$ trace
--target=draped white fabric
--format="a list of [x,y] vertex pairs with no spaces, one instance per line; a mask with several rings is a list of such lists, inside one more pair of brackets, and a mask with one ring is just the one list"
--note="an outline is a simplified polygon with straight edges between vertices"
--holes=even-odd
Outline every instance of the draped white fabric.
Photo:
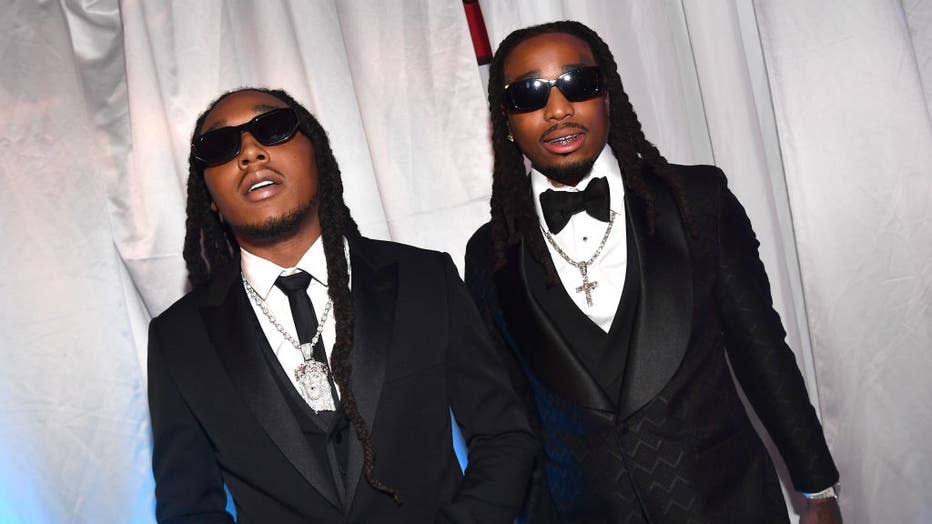
[[[245,85],[283,87],[308,106],[327,129],[344,177],[347,201],[364,234],[449,251],[460,262],[469,233],[487,218],[491,163],[484,92],[460,1],[398,0],[382,2],[298,1],[261,2],[102,0],[11,0],[0,18],[0,159],[4,164],[0,261],[0,523],[153,522],[150,441],[145,394],[145,331],[148,320],[184,293],[183,237],[187,146],[196,115],[221,92]],[[572,17],[592,26],[609,42],[648,137],[675,163],[718,163],[754,221],[777,303],[842,473],[845,522],[932,522],[931,481],[932,391],[924,379],[932,369],[932,224],[926,209],[932,199],[932,123],[932,1],[758,1],[517,0],[481,2],[493,47],[514,27]]]
[[[932,124],[921,78],[930,79],[930,2],[914,14],[897,1],[863,1],[854,8],[843,0],[814,3],[796,0],[785,4],[758,2],[758,15],[770,79],[806,299],[819,396],[825,428],[841,470],[849,522],[932,522],[932,500],[929,495],[932,466],[932,386],[928,379],[932,361],[932,222],[928,209],[932,199]],[[925,49],[924,71],[917,69],[918,49]]]

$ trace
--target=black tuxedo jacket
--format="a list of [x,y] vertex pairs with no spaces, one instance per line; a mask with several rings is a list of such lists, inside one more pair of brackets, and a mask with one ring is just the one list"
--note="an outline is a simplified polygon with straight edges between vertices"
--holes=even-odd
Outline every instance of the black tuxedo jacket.
[[[182,298],[150,324],[149,361],[149,398],[154,440],[153,467],[156,482],[157,518],[162,523],[231,522],[225,508],[224,484],[233,496],[239,522],[265,523],[348,522],[381,523],[461,522],[466,523],[511,522],[521,503],[537,448],[523,409],[449,256],[392,243],[359,238],[350,242],[355,327],[352,354],[352,383],[359,409],[374,439],[376,478],[399,491],[405,503],[398,507],[389,496],[373,490],[362,475],[363,451],[354,431],[349,437],[345,489],[339,489],[322,452],[311,448],[260,351],[270,351],[240,282],[238,264]],[[464,477],[453,452],[450,412],[452,408],[468,446],[468,468]]]
[[529,521],[612,522],[692,523],[705,522],[787,522],[786,511],[774,468],[739,399],[727,362],[784,457],[797,490],[816,491],[834,484],[839,478],[791,350],[784,342],[785,333],[777,313],[773,310],[769,284],[757,251],[758,244],[744,210],[731,193],[720,170],[710,166],[671,166],[687,196],[694,235],[684,224],[671,191],[645,168],[645,178],[656,199],[656,230],[650,234],[643,200],[626,194],[630,238],[629,264],[635,264],[637,292],[636,309],[626,347],[608,347],[607,351],[626,351],[620,391],[607,391],[593,378],[601,371],[588,368],[573,347],[576,334],[536,296],[528,275],[544,271],[521,243],[508,248],[506,266],[494,272],[489,224],[479,229],[466,247],[466,282],[501,348],[511,356],[513,382],[526,398],[544,442],[543,467],[535,471],[535,485],[528,503]]

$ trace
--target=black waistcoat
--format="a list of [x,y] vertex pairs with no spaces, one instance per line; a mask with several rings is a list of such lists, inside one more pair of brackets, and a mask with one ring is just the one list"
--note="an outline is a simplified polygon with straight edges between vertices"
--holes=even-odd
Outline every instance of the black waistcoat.
[[335,412],[322,411],[318,413],[311,409],[294,387],[271,348],[257,320],[255,320],[255,326],[258,331],[259,350],[291,412],[294,416],[305,437],[310,453],[316,455],[319,462],[330,465],[332,479],[338,495],[343,504],[347,500],[345,484],[348,452],[349,422],[339,403]]
[[[529,257],[523,257],[528,286],[534,298],[557,327],[583,365],[603,391],[614,402],[618,398],[631,342],[639,294],[640,282],[639,261],[631,227],[627,224],[627,247],[628,259],[623,289],[610,330],[606,333],[578,308],[563,286],[558,283],[548,285],[546,273],[543,265]],[[594,300],[600,300],[597,287],[594,293]]]

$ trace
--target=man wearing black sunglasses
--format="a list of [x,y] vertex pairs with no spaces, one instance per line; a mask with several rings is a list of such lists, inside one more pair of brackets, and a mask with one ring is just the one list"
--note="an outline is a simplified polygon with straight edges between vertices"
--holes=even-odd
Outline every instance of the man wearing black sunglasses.
[[[150,324],[149,383],[157,520],[166,523],[233,522],[226,510],[225,487],[231,493],[239,522],[287,524],[313,522],[416,523],[440,522],[510,524],[519,508],[537,447],[523,410],[449,255],[363,238],[343,201],[341,175],[324,131],[311,114],[282,91],[247,89],[223,95],[196,122],[189,163],[187,225],[184,254],[194,289]],[[451,408],[468,444],[469,469],[463,475],[452,448]]]
[[670,165],[643,134],[606,45],[592,30],[576,22],[558,22],[519,30],[504,38],[491,63],[489,85],[494,155],[491,221],[476,232],[466,250],[466,282],[503,354],[511,356],[512,378],[525,399],[544,444],[526,507],[528,522],[756,523],[789,521],[776,472],[740,401],[728,363],[787,464],[795,488],[807,495],[802,523],[841,523],[834,487],[839,476],[776,311],[748,218],[716,167]]

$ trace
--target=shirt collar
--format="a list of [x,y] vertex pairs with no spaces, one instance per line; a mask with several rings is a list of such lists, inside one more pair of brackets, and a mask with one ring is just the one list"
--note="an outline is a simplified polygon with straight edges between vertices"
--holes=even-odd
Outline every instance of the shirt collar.
[[249,252],[245,248],[240,248],[241,254],[241,269],[247,280],[263,300],[267,299],[269,293],[274,286],[277,278],[282,274],[289,275],[300,269],[308,273],[322,285],[327,286],[327,270],[326,261],[323,249],[323,243],[318,238],[300,259],[295,267],[285,268]]
[[610,201],[610,209],[618,213],[623,209],[624,187],[621,177],[620,167],[610,147],[606,145],[596,159],[590,172],[575,186],[554,187],[546,176],[532,167],[530,174],[534,205],[538,217],[543,217],[540,201],[540,194],[549,189],[556,191],[583,191],[593,178],[605,177],[609,183]]

